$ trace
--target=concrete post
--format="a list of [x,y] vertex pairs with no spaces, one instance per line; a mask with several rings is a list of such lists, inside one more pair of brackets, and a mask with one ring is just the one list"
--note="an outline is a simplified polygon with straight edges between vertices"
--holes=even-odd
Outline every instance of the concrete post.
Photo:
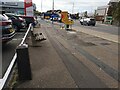
[[32,79],[31,70],[29,57],[28,46],[27,44],[23,44],[19,46],[18,46],[16,50],[17,54],[17,62],[18,70],[19,80],[31,80]]

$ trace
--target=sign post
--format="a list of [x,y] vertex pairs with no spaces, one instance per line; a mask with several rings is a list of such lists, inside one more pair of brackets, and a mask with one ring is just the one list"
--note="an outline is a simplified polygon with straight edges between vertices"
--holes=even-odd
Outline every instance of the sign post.
[[33,13],[33,7],[32,0],[24,0],[24,11],[26,16],[33,16],[34,14],[33,15],[34,11]]

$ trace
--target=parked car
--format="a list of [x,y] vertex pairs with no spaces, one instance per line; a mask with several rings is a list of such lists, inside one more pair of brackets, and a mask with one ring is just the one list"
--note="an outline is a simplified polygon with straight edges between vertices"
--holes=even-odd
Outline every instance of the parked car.
[[14,38],[15,32],[15,31],[12,26],[12,22],[13,21],[9,20],[1,14],[0,15],[0,36],[2,43],[6,43],[11,40],[12,40],[13,36]]
[[12,20],[13,26],[13,27],[16,31],[20,31],[20,29],[22,29],[26,28],[26,23],[25,19],[22,18],[14,14],[10,13],[9,13],[2,14],[6,17],[7,15],[7,17]]
[[28,27],[30,23],[32,23],[34,27],[37,23],[37,19],[34,17],[30,16],[18,15],[21,17],[25,19],[27,26]]
[[82,25],[86,25],[91,26],[89,25],[95,26],[96,22],[97,21],[93,18],[84,18],[80,19],[81,26]]
[[60,18],[58,14],[52,14],[50,20],[53,21],[59,21],[59,17]]

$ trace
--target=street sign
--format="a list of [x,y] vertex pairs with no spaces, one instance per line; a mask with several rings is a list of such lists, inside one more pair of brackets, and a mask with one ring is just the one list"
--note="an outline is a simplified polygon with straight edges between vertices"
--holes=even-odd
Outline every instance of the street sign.
[[67,25],[72,25],[74,23],[73,20],[69,19],[68,12],[66,11],[62,11],[61,14],[62,22]]
[[34,14],[33,15],[34,11],[33,13],[33,7],[32,0],[24,0],[24,7],[25,15],[28,16],[33,16]]

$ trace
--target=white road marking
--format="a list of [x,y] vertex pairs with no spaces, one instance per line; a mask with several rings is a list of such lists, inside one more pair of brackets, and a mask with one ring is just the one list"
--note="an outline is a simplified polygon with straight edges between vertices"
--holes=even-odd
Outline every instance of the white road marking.
[[72,31],[68,31],[68,34],[76,34],[76,32]]
[[14,40],[12,41],[22,40],[24,38],[15,38],[11,40]]

